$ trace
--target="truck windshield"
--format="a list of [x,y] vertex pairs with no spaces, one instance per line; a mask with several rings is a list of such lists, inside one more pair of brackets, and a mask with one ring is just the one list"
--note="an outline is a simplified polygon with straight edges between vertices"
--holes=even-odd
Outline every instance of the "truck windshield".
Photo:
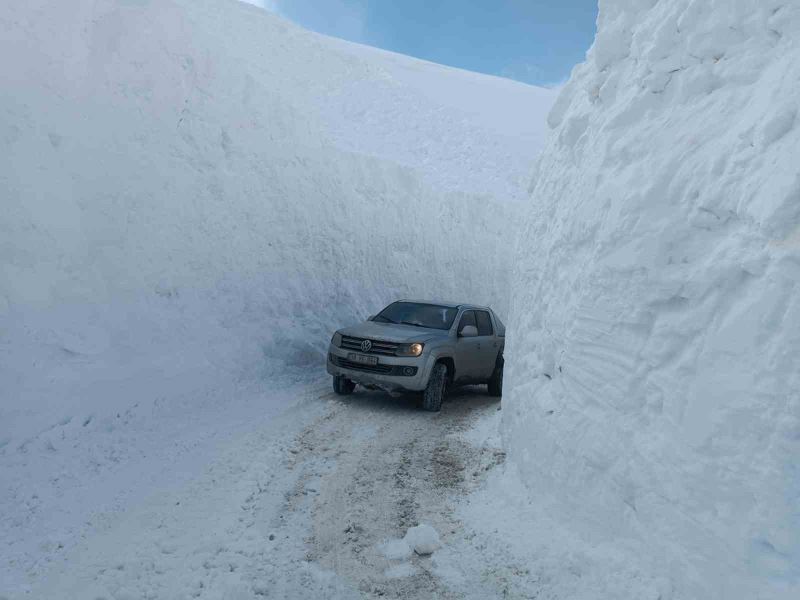
[[410,325],[427,328],[445,330],[450,329],[457,313],[457,308],[437,305],[408,302],[395,302],[387,307],[372,319],[377,322]]

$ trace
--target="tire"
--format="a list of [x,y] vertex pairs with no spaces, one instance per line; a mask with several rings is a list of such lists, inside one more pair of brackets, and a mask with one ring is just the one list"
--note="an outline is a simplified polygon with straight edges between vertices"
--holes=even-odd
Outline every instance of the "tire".
[[494,372],[492,374],[491,378],[488,382],[488,395],[492,397],[502,397],[503,379],[504,361],[502,356],[499,356],[497,360]]
[[338,395],[347,395],[351,394],[354,390],[356,384],[352,381],[343,376],[339,375],[337,376],[333,376],[333,388],[334,392]]
[[422,408],[427,411],[434,412],[438,412],[441,408],[442,403],[446,394],[448,379],[448,370],[446,365],[442,363],[438,363],[434,367],[427,385],[423,393],[422,402]]

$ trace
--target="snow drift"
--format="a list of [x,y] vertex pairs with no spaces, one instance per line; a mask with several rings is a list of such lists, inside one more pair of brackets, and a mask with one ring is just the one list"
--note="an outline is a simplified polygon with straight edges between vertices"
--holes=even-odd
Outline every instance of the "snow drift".
[[549,499],[552,511],[593,543],[633,549],[661,579],[653,598],[796,598],[800,587],[800,256],[800,121],[800,4],[794,0],[600,0],[599,34],[585,64],[577,67],[548,118],[552,132],[539,167],[518,254],[510,321],[504,430],[511,457],[534,492]]
[[509,227],[529,176],[552,96],[549,91],[414,60],[314,35],[254,7],[221,0],[35,2],[5,2],[0,10],[0,82],[0,140],[2,196],[0,262],[0,444],[13,446],[66,418],[82,418],[96,411],[111,413],[164,389],[295,365],[320,366],[331,330],[364,317],[397,296],[468,297],[504,308],[508,277]]

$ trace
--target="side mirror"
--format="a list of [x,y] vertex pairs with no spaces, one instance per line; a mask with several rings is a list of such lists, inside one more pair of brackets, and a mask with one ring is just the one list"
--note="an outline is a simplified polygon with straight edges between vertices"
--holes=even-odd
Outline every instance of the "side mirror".
[[463,328],[459,334],[459,337],[469,338],[478,336],[478,331],[476,326],[468,325]]
[[375,315],[371,315],[369,316],[368,316],[366,320],[368,321],[372,321],[375,317]]

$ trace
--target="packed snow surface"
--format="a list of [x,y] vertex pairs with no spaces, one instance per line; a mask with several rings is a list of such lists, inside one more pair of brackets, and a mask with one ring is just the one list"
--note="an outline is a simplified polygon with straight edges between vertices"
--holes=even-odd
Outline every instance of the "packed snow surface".
[[800,242],[800,3],[795,0],[600,0],[599,34],[585,64],[577,67],[548,118],[552,133],[539,167],[518,252],[509,329],[503,432],[512,460],[537,498],[544,498],[549,513],[594,545],[616,543],[645,568],[666,577],[660,598],[800,598]]
[[290,402],[292,394],[275,392],[287,367],[323,374],[325,347],[334,329],[362,319],[398,296],[462,298],[506,310],[511,240],[554,96],[551,91],[444,67],[319,36],[253,6],[226,0],[78,0],[33,0],[0,4],[0,87],[0,213],[0,550],[11,587],[42,576],[52,556],[66,554],[82,532],[204,460],[227,435]]
[[381,554],[386,558],[392,560],[404,560],[410,557],[413,551],[405,539],[391,539],[380,544],[378,548]]

